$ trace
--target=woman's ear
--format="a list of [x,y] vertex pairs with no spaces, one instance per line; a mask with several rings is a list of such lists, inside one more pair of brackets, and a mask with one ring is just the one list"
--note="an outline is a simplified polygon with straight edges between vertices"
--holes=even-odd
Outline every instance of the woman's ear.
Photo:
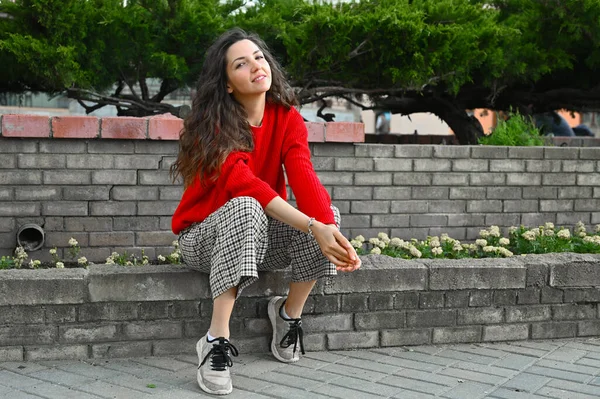
[[226,89],[227,87],[227,91],[229,94],[233,93],[233,90],[229,84],[227,84]]

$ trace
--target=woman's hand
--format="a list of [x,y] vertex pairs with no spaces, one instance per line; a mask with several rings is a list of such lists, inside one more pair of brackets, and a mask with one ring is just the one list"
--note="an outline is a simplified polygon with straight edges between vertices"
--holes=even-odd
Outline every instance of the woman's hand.
[[351,272],[359,268],[362,263],[355,250],[349,242],[341,233],[336,225],[328,225],[315,221],[312,227],[313,234],[325,257],[336,266],[337,271]]

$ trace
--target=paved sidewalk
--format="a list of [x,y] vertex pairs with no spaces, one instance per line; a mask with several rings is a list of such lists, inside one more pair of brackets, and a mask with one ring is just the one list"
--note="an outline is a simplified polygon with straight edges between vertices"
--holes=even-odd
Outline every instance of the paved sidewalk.
[[[600,398],[600,338],[489,344],[468,344],[391,348],[338,352],[312,352],[295,365],[288,365],[277,362],[268,354],[242,354],[234,360],[234,392],[226,398],[343,398],[400,398],[404,399],[437,397],[463,399],[492,398],[522,399],[526,398],[591,399]],[[0,363],[0,398],[13,399],[33,398],[68,399],[114,398],[125,399],[180,399],[213,397],[201,392],[196,383],[196,356],[186,356],[76,361],[45,361],[18,363]]]

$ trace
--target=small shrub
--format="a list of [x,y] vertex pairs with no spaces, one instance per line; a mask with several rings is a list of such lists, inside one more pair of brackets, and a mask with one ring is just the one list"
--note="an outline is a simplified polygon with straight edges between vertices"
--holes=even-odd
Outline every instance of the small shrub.
[[510,118],[505,121],[500,119],[496,127],[490,135],[479,138],[479,144],[487,145],[506,146],[542,146],[545,144],[543,139],[540,136],[540,131],[536,127],[531,118],[523,116],[518,112],[511,112]]

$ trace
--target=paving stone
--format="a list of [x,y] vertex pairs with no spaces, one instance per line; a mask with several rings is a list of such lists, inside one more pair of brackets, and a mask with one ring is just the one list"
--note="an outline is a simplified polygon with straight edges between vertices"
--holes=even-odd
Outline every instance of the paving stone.
[[[410,360],[431,364],[446,366],[450,365],[456,362],[456,359],[444,358],[434,356],[426,354],[414,352],[401,352],[393,354],[393,356]],[[378,353],[386,353],[391,351],[388,349],[374,349],[371,351]]]
[[454,377],[463,380],[473,381],[482,383],[487,384],[497,385],[505,381],[508,378],[478,372],[471,370],[464,370],[453,367],[442,371],[435,377],[437,379],[439,375],[442,375]]
[[20,391],[16,391],[9,388],[4,388],[0,385],[0,399],[38,399],[42,397],[35,395]]
[[[323,385],[311,391],[318,393],[328,396],[342,399],[346,399],[352,397],[356,397],[357,391],[353,389],[332,385]],[[361,392],[357,394],[360,395],[360,398],[371,399],[379,399],[383,397],[383,396],[371,394],[366,392]],[[305,397],[310,399],[309,393]]]
[[323,383],[319,381],[313,381],[307,378],[289,375],[286,375],[273,371],[261,374],[255,378],[260,380],[278,384],[297,388],[308,389],[316,388],[318,386],[322,385]]
[[452,367],[460,369],[474,371],[492,375],[506,378],[515,376],[517,373],[517,371],[493,366],[483,366],[479,364],[464,362],[460,362],[452,365]]
[[424,381],[402,377],[393,375],[387,377],[377,382],[384,384],[395,386],[402,388],[416,391],[434,395],[438,395],[448,390],[447,386],[442,385],[431,382]]
[[541,395],[543,395],[558,399],[598,399],[598,394],[592,395],[585,394],[579,393],[575,393],[573,392],[555,388],[543,387],[537,392]]
[[600,388],[596,386],[593,386],[585,384],[581,384],[567,381],[552,380],[545,386],[563,390],[570,391],[574,393],[581,394],[596,395],[596,397],[600,396]]
[[437,354],[437,356],[450,358],[463,361],[482,364],[489,365],[497,361],[499,359],[495,357],[486,356],[470,353],[463,352],[456,350],[452,349],[448,349]]
[[535,366],[545,367],[550,368],[582,374],[596,375],[600,371],[594,367],[590,367],[582,365],[578,365],[552,360],[542,359],[535,363]]
[[35,385],[42,382],[38,379],[4,370],[0,370],[0,384],[6,386],[17,389]]
[[471,381],[466,381],[447,392],[442,395],[444,397],[454,399],[465,399],[463,398],[476,399],[481,398],[487,395],[493,388],[494,386]]
[[526,356],[514,354],[511,354],[506,357],[493,364],[493,366],[515,370],[521,370],[527,367],[533,363],[537,360],[535,357]]
[[48,367],[32,362],[8,362],[4,363],[0,363],[0,367],[13,372],[20,374],[29,374],[37,371],[46,370]]
[[329,399],[332,397],[319,394],[314,392],[309,392],[305,390],[296,388],[281,386],[274,386],[267,388],[265,393],[272,397],[272,396],[289,399]]
[[556,350],[544,357],[544,359],[562,361],[571,363],[576,361],[582,358],[588,352],[581,350],[574,349],[572,348],[564,347]]
[[526,373],[521,373],[508,381],[501,386],[506,388],[518,390],[524,392],[534,392],[547,383],[552,380],[548,377],[542,376]]
[[99,395],[104,398],[117,399],[128,399],[132,398],[141,399],[150,399],[152,396],[141,391],[108,383],[103,381],[97,381],[90,384],[79,386],[79,389],[86,392]]
[[77,386],[86,384],[91,383],[97,380],[97,378],[92,378],[85,376],[80,375],[58,369],[48,369],[29,374],[29,376],[45,381],[53,383],[58,382],[63,385],[70,386]]
[[[359,380],[349,377],[341,377],[333,382],[332,385],[344,387],[355,390],[356,391],[365,392],[377,395],[386,396],[393,396],[399,393],[400,389],[397,387],[387,385],[376,382],[367,382]],[[356,393],[353,395],[357,396],[360,395]]]
[[534,374],[551,377],[564,380],[579,382],[585,382],[590,380],[590,376],[585,374],[581,374],[565,371],[549,368],[543,367],[533,366],[527,369],[528,372]]
[[45,398],[56,399],[97,399],[101,397],[101,395],[82,392],[81,390],[50,383],[42,383],[34,386],[28,387],[24,391],[31,394],[38,395]]
[[289,364],[277,369],[276,368],[276,372],[283,374],[301,377],[310,379],[315,381],[326,382],[331,382],[340,379],[341,375],[330,372],[325,368],[324,369],[314,370],[299,366],[295,364]]
[[498,388],[490,394],[489,398],[498,399],[547,399],[547,396],[541,396],[528,393],[520,392],[514,390],[502,388]]

